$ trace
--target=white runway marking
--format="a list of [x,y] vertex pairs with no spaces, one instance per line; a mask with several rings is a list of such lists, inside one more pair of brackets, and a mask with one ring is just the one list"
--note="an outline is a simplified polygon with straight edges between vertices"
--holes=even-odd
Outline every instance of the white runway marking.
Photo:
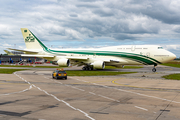
[[[120,101],[107,97],[99,94],[99,95],[96,96],[102,97],[106,99],[118,102],[120,102]],[[73,88],[81,91],[86,91],[84,90],[79,88],[69,85],[64,84],[65,86]],[[90,94],[97,95],[95,93],[89,92]],[[52,81],[59,83],[57,81],[53,80]],[[44,78],[49,79],[51,78],[44,77]],[[82,81],[78,79],[77,79],[75,80]],[[93,83],[94,84],[98,85],[99,84]],[[89,81],[85,81],[83,82],[87,82]],[[68,77],[71,78],[73,77]],[[62,82],[61,84],[63,84]],[[104,87],[105,87],[105,86],[104,85]],[[106,87],[107,87],[107,86],[106,85]]]
[[101,95],[97,95],[99,96],[113,101],[119,102],[121,102],[114,99]]
[[9,93],[4,94],[0,94],[0,96],[8,95],[15,94],[16,94],[28,91],[28,90],[32,89],[32,85],[30,85],[29,88],[26,89],[21,91]]
[[[164,99],[164,98],[156,97],[156,96],[145,95],[145,94],[142,94],[137,92],[132,92],[133,91],[123,90],[124,89],[114,88],[114,87],[109,87],[109,86],[106,86],[106,88],[111,88],[112,89],[118,90],[123,92],[131,93],[131,94],[136,94],[136,95],[144,96],[144,97],[154,98],[154,99],[164,100],[164,101],[173,102],[173,103],[178,103],[179,104],[180,102],[177,102],[177,101],[172,101],[172,100]],[[90,84],[98,85],[98,86],[102,86],[105,87],[105,85],[101,85],[96,83],[90,83]],[[82,81],[85,82],[84,80],[74,79],[79,81]],[[87,81],[86,82],[87,82]]]
[[96,94],[92,92],[88,92],[91,94],[96,95]]
[[56,81],[47,77],[43,77],[46,79],[48,79],[54,82],[61,84],[64,84],[62,82]]
[[[51,94],[50,94],[46,91],[41,89],[41,88],[38,87],[33,84],[32,84],[29,82],[27,83],[31,85],[31,89],[32,87],[32,86],[43,92],[49,96],[51,96],[58,101],[65,103],[66,105],[74,110],[76,110],[82,113],[88,118],[92,120],[96,120],[95,119],[91,117],[85,112],[72,106],[68,103],[63,100],[58,99],[55,95]],[[20,76],[15,73],[17,72],[13,73],[20,78]],[[25,80],[21,78],[21,79],[25,81]]]
[[86,91],[82,89],[81,89],[71,86],[72,88],[82,91]]
[[137,108],[145,111],[149,111],[146,109],[141,107],[135,106]]

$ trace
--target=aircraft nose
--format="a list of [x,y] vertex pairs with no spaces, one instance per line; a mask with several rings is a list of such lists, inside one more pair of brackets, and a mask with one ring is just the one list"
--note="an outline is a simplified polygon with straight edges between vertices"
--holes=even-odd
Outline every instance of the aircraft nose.
[[172,53],[171,53],[169,57],[173,60],[176,58],[176,55]]

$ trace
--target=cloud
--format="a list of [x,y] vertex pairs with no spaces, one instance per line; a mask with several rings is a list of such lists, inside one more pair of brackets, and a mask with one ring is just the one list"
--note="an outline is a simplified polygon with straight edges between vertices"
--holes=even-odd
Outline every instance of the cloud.
[[164,48],[168,50],[173,50],[171,49],[176,50],[180,50],[180,45],[163,45]]
[[[20,46],[24,46],[24,44],[20,28],[28,28],[40,39],[44,42],[50,43],[51,45],[56,44],[60,44],[66,46],[87,46],[86,44],[94,46],[95,45],[117,45],[133,43],[152,44],[169,44],[167,45],[179,44],[180,32],[180,15],[179,17],[180,9],[180,1],[176,0],[171,0],[167,1],[161,0],[153,0],[149,1],[145,0],[127,0],[123,1],[115,0],[107,1],[109,0],[37,0],[39,1],[31,0],[32,1],[19,0],[18,2],[13,0],[9,0],[7,1],[1,1],[0,14],[1,17],[0,22],[0,39],[5,41],[9,44],[16,44]],[[178,50],[177,48],[172,50]]]

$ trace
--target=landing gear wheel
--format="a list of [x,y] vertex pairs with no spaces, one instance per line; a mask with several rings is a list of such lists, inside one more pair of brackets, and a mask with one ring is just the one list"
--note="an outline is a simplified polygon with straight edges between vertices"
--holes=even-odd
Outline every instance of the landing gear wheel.
[[83,67],[82,70],[86,70],[86,67]]
[[88,69],[86,70],[91,70],[89,71],[93,70],[93,67],[87,67]]
[[153,68],[152,71],[155,72],[156,72],[156,68]]
[[93,70],[93,67],[89,66],[85,66],[81,69],[84,70]]

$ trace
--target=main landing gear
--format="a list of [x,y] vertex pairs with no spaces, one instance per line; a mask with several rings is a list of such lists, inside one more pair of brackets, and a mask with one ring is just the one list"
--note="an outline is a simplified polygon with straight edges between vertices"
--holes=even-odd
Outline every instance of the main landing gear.
[[85,66],[81,69],[84,70],[93,70],[93,67],[91,66]]
[[158,65],[154,65],[154,68],[151,70],[154,72],[156,72],[156,66]]

